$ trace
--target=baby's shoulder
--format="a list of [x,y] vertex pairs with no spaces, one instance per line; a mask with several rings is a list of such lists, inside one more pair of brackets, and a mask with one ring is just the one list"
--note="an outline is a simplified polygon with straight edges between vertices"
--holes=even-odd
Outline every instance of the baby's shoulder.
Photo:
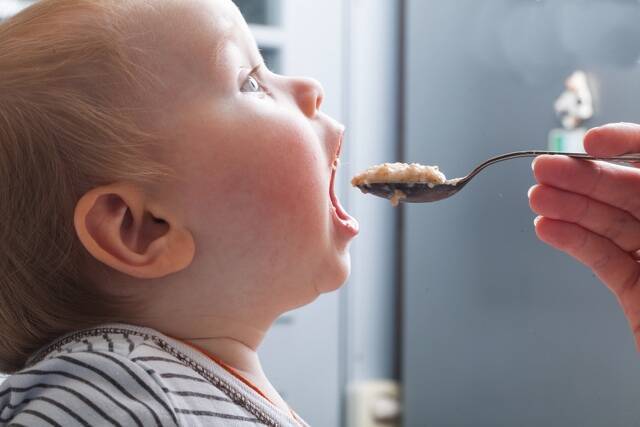
[[34,356],[26,368],[8,378],[0,387],[0,425],[77,425],[122,425],[143,426],[208,425],[213,421],[221,425],[242,421],[248,426],[259,424],[257,419],[238,404],[207,378],[163,340],[154,335],[132,330],[113,328],[98,328],[88,331],[81,331],[62,338]]
[[30,365],[48,360],[57,359],[67,360],[67,356],[90,357],[94,354],[97,359],[111,360],[115,359],[124,360],[136,364],[139,357],[144,356],[169,356],[168,352],[155,343],[152,335],[138,333],[129,330],[116,328],[96,328],[71,334],[60,339],[37,354],[32,359]]
[[114,336],[84,337],[64,342],[24,369],[10,376],[0,387],[0,424],[37,426],[44,425],[131,425],[144,426],[148,425],[171,426],[180,425],[172,404],[154,374],[135,361],[136,353],[145,347],[144,342],[137,342],[133,337]]

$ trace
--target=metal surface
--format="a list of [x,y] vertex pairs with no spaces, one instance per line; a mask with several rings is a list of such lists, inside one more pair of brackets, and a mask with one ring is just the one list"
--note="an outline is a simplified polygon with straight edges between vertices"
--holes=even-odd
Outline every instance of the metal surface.
[[364,193],[387,199],[391,199],[400,192],[403,196],[398,198],[398,202],[409,203],[421,203],[434,202],[446,199],[457,193],[485,168],[494,164],[511,159],[527,157],[536,157],[542,155],[560,155],[587,160],[597,160],[611,162],[629,162],[640,161],[640,155],[626,155],[607,158],[600,158],[581,153],[574,153],[550,151],[520,151],[505,154],[489,159],[479,165],[468,175],[460,178],[450,179],[442,184],[432,184],[417,182],[375,182],[363,184],[356,186]]

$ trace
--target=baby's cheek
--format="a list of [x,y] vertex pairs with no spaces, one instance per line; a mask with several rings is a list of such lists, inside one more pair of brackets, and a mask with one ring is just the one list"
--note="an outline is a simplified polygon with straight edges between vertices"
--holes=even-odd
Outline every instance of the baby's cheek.
[[286,151],[274,152],[269,156],[265,156],[264,160],[257,169],[262,172],[255,178],[255,194],[262,202],[270,206],[270,210],[275,213],[279,213],[290,221],[295,220],[301,220],[305,217],[313,216],[326,192],[328,196],[328,174],[322,174],[319,162],[315,153],[300,145],[291,144]]
[[323,173],[318,155],[311,146],[295,138],[296,134],[269,140],[260,140],[258,146],[254,145],[239,153],[227,162],[229,166],[223,179],[229,183],[229,187],[233,191],[228,191],[226,196],[232,207],[253,217],[256,222],[272,222],[274,227],[293,226],[306,218],[315,216],[322,197],[328,196],[329,178],[328,172]]
[[198,140],[203,142],[188,154],[193,161],[186,172],[192,185],[189,189],[189,201],[199,206],[201,225],[206,228],[211,221],[222,222],[228,228],[220,231],[227,233],[235,232],[254,236],[258,239],[287,236],[302,243],[313,237],[317,238],[317,233],[326,230],[326,220],[328,209],[330,168],[315,134],[307,125],[287,120],[269,120],[252,126],[238,125],[224,133],[208,131],[217,138],[208,138],[205,131]]

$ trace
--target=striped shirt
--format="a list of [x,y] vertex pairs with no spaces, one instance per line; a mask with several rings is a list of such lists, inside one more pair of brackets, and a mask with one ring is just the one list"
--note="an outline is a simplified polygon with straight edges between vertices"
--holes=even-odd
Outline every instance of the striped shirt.
[[214,361],[189,346],[150,329],[120,324],[113,324],[76,332],[61,338],[32,357],[24,369],[6,379],[0,386],[0,426],[65,426],[190,426],[252,427],[257,426],[309,427],[306,423],[294,414],[288,414],[271,404],[250,387]]

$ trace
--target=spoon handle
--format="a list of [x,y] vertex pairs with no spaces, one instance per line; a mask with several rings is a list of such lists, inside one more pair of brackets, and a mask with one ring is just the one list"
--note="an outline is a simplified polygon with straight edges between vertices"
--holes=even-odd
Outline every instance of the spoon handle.
[[471,179],[486,167],[499,162],[515,158],[528,157],[536,157],[542,155],[560,155],[589,160],[596,160],[620,162],[625,162],[640,161],[640,154],[628,154],[605,158],[594,157],[584,153],[573,153],[553,151],[520,151],[503,154],[487,160],[474,169],[465,179]]

